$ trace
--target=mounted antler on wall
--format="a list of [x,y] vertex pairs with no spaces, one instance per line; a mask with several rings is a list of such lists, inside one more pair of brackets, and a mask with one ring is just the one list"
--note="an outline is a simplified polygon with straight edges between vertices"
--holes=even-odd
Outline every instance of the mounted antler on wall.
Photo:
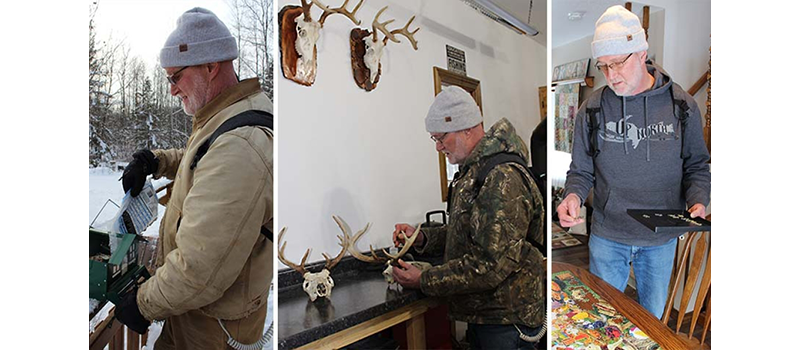
[[[351,60],[354,78],[358,86],[368,91],[373,90],[376,86],[380,76],[381,70],[380,60],[385,46],[388,40],[397,43],[401,43],[394,35],[399,34],[405,36],[410,42],[414,50],[418,50],[417,42],[413,35],[417,33],[420,29],[419,27],[411,33],[408,28],[415,18],[413,15],[405,26],[400,29],[389,31],[386,27],[386,25],[395,21],[394,18],[385,22],[379,22],[378,18],[389,7],[385,5],[376,15],[372,23],[372,33],[368,30],[357,28],[351,30],[350,40],[351,54]],[[378,35],[378,30],[385,35],[380,41]]]
[[281,262],[301,274],[304,278],[303,289],[308,295],[312,302],[321,297],[327,299],[330,295],[334,286],[334,282],[329,272],[336,266],[346,253],[349,244],[347,235],[341,236],[336,236],[341,240],[339,244],[342,248],[341,252],[332,260],[327,254],[323,253],[322,254],[326,261],[325,267],[319,272],[313,273],[306,270],[306,261],[310,253],[311,249],[307,249],[299,265],[293,263],[284,257],[284,252],[287,242],[281,243],[287,229],[285,226],[280,232],[278,238],[278,257]]
[[[349,0],[345,0],[340,7],[332,9],[317,0],[306,1],[301,0],[301,6],[287,5],[279,12],[279,28],[280,38],[279,42],[282,61],[282,70],[284,77],[308,87],[314,83],[316,75],[316,58],[317,54],[316,43],[319,38],[321,30],[327,17],[333,14],[340,14],[345,16],[358,26],[361,22],[354,17],[364,0],[360,0],[351,12],[346,9]],[[314,20],[311,15],[312,4],[318,7],[324,11],[318,20]]]

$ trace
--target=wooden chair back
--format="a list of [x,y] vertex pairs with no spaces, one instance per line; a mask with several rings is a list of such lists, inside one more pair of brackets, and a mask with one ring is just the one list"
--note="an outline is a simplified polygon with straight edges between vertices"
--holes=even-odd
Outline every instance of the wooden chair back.
[[[710,299],[711,262],[710,249],[710,232],[691,232],[682,252],[677,257],[678,266],[671,283],[672,286],[662,319],[663,324],[667,326],[677,293],[681,285],[679,278],[684,280],[675,328],[675,333],[679,334],[686,312],[695,289],[699,283],[699,288],[693,308],[689,330],[686,336],[693,341],[693,336],[701,311],[705,305],[703,331],[702,336],[698,341],[702,348],[708,331],[710,327],[711,310]],[[705,255],[705,267],[703,264]]]

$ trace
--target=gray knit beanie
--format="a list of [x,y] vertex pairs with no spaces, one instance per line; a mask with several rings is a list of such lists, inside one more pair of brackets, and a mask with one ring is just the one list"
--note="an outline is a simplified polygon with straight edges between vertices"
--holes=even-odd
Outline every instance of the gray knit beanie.
[[594,37],[592,44],[592,54],[595,59],[602,56],[626,54],[648,50],[648,45],[644,31],[637,16],[618,4],[607,9],[597,21]]
[[168,37],[160,54],[160,61],[162,68],[190,66],[232,60],[238,57],[238,50],[236,41],[222,21],[212,12],[203,8],[196,7],[184,13],[177,21],[177,27]]
[[443,133],[459,131],[473,127],[481,123],[482,117],[479,109],[472,96],[463,89],[457,86],[449,86],[442,89],[433,102],[425,119],[426,129],[428,133]]

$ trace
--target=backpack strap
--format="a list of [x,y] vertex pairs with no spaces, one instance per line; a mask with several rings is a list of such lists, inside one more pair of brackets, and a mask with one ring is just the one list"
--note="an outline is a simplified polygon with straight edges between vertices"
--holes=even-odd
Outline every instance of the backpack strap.
[[[530,193],[534,193],[529,179],[535,179],[534,175],[522,157],[517,154],[511,153],[498,153],[489,157],[487,161],[479,168],[476,180],[474,184],[474,192],[476,197],[492,169],[501,164],[512,163],[520,164],[521,167],[511,166],[519,172],[523,179],[523,182]],[[547,249],[544,245],[534,240],[528,240],[532,245],[544,255],[546,256]],[[543,238],[546,244],[546,231]],[[448,200],[448,211],[449,209],[449,198]]]
[[190,167],[191,171],[195,169],[198,163],[205,155],[213,143],[218,137],[227,132],[240,127],[249,126],[261,126],[273,130],[273,115],[269,112],[258,110],[248,110],[234,116],[224,122],[213,132],[211,136],[200,145],[197,152],[194,157]]
[[602,87],[599,93],[591,94],[586,103],[587,126],[589,133],[589,148],[587,151],[588,155],[595,159],[600,154],[599,146],[599,130],[601,126],[598,120],[598,116],[601,112],[602,114],[601,105],[602,96],[606,87]]
[[192,159],[192,165],[188,168],[193,170],[197,167],[197,163],[204,157],[213,143],[223,134],[229,131],[245,126],[262,126],[273,130],[272,125],[272,114],[268,112],[256,110],[249,110],[238,114],[225,121],[212,133],[210,137],[205,140],[197,149],[197,153],[194,154],[194,159]]
[[[248,110],[234,116],[224,122],[213,132],[211,136],[202,143],[194,157],[190,167],[191,171],[195,169],[198,163],[208,151],[212,144],[218,137],[227,132],[245,126],[259,126],[268,128],[270,130],[274,130],[273,125],[273,115],[269,112],[258,110]],[[273,241],[273,232],[262,225],[260,231],[268,240]]]
[[[534,178],[534,175],[533,175],[522,157],[516,154],[510,153],[498,153],[489,157],[488,159],[478,171],[477,177],[474,185],[475,193],[478,193],[481,187],[482,187],[489,172],[498,165],[508,163],[516,163],[521,165],[525,170],[524,172]],[[525,180],[525,184],[529,191],[531,190],[531,185]],[[523,172],[520,168],[513,167],[519,171]]]
[[678,88],[674,82],[670,87],[670,92],[673,103],[673,111],[675,115],[676,119],[678,119],[680,123],[681,153],[683,153],[683,147],[685,139],[684,136],[684,130],[690,115],[689,113],[690,107],[686,100],[681,97],[684,95],[674,89]]
[[459,177],[460,173],[460,172],[457,171],[453,178],[448,185],[447,200],[446,210],[447,216],[451,215],[451,205],[452,201],[453,185]]
[[266,237],[269,241],[273,242],[273,231],[263,226],[261,226],[260,233]]

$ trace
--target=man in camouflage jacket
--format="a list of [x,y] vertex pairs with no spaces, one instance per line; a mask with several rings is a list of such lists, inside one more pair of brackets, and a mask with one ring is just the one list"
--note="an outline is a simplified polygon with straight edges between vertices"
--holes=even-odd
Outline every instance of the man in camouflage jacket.
[[[473,348],[532,348],[534,344],[521,340],[520,335],[535,336],[545,321],[545,268],[542,255],[530,242],[535,241],[543,244],[543,201],[533,180],[520,164],[510,163],[497,165],[491,170],[480,188],[475,186],[478,171],[490,156],[501,152],[518,154],[527,162],[527,148],[507,119],[502,119],[484,133],[479,109],[467,92],[457,87],[446,87],[436,98],[426,118],[426,126],[436,144],[437,149],[446,155],[450,163],[459,164],[459,172],[451,185],[450,204],[450,223],[445,226],[423,229],[414,244],[418,253],[444,253],[444,264],[420,271],[401,261],[402,269],[394,269],[394,278],[405,287],[420,288],[425,295],[448,298],[450,318],[468,323],[467,336]],[[394,233],[395,244],[400,245],[414,230],[409,224],[398,224]]]

